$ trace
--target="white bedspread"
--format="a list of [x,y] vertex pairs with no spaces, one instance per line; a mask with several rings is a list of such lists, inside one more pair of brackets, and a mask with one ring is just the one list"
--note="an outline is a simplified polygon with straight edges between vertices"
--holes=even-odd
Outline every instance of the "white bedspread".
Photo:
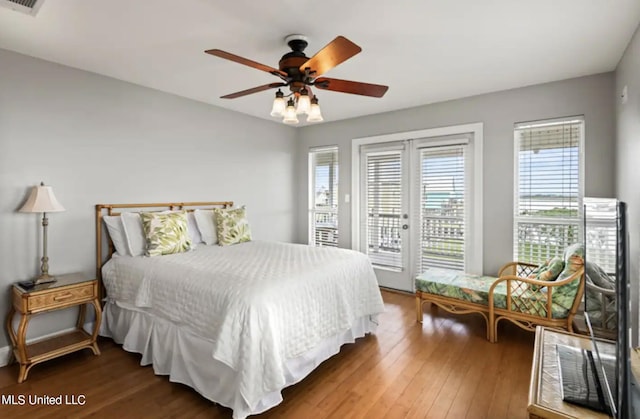
[[264,394],[281,389],[285,383],[284,361],[302,354],[326,338],[349,329],[357,318],[382,313],[384,307],[374,272],[366,255],[346,249],[319,248],[285,243],[253,241],[233,246],[201,246],[188,253],[157,257],[119,257],[111,259],[103,268],[103,280],[110,300],[142,308],[182,326],[213,343],[213,358],[230,366],[239,373],[239,391],[248,405],[254,407]]

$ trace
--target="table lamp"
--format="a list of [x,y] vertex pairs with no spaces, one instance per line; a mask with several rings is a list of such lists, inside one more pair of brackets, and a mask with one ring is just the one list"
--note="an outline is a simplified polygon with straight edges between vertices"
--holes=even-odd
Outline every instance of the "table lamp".
[[29,197],[24,205],[20,208],[19,212],[32,213],[43,213],[42,221],[43,235],[43,255],[41,259],[41,274],[31,282],[33,285],[37,285],[56,281],[55,277],[51,276],[48,271],[47,240],[47,231],[48,223],[47,212],[60,212],[65,210],[56,198],[51,187],[45,186],[43,182],[38,186],[34,186]]

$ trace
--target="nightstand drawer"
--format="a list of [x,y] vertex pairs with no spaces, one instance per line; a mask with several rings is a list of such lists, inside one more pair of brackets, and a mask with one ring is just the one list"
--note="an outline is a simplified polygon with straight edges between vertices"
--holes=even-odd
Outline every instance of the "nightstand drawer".
[[30,312],[35,312],[41,310],[47,310],[83,301],[89,301],[95,297],[93,283],[88,283],[88,284],[72,288],[67,288],[31,296],[28,300],[27,305],[28,305],[27,310]]

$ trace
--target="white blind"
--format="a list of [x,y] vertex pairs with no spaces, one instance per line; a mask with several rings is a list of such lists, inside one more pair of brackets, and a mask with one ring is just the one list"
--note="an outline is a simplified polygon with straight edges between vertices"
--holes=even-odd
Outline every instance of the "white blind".
[[402,156],[401,151],[387,151],[366,154],[365,178],[366,184],[365,188],[367,215],[365,221],[366,240],[367,244],[366,251],[374,265],[387,267],[395,269],[402,269],[402,246],[400,232],[401,227],[402,197]]
[[592,198],[584,198],[585,224],[585,239],[586,253],[585,257],[587,261],[594,263],[601,267],[606,273],[612,276],[615,275],[616,267],[617,221],[616,199]]
[[420,191],[420,253],[418,259],[418,271],[422,272],[428,267],[438,267],[464,271],[465,229],[465,152],[464,144],[455,146],[433,147],[420,149],[420,163],[419,167]]
[[573,118],[560,121],[520,124],[515,127],[515,136],[517,155],[517,181],[515,201],[514,256],[516,260],[539,264],[552,257],[561,255],[565,247],[578,241],[580,229],[581,182],[580,175],[580,149],[584,127],[584,120]]
[[310,243],[319,246],[325,246],[338,247],[338,204],[339,200],[338,189],[338,147],[332,147],[310,151],[310,158],[311,193],[310,202]]

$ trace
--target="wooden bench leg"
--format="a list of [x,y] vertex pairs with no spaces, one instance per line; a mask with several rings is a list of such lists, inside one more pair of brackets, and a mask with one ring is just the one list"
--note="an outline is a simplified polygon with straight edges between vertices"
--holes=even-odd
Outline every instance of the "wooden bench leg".
[[416,319],[418,323],[422,324],[423,320],[422,301],[420,297],[418,296],[416,296]]

